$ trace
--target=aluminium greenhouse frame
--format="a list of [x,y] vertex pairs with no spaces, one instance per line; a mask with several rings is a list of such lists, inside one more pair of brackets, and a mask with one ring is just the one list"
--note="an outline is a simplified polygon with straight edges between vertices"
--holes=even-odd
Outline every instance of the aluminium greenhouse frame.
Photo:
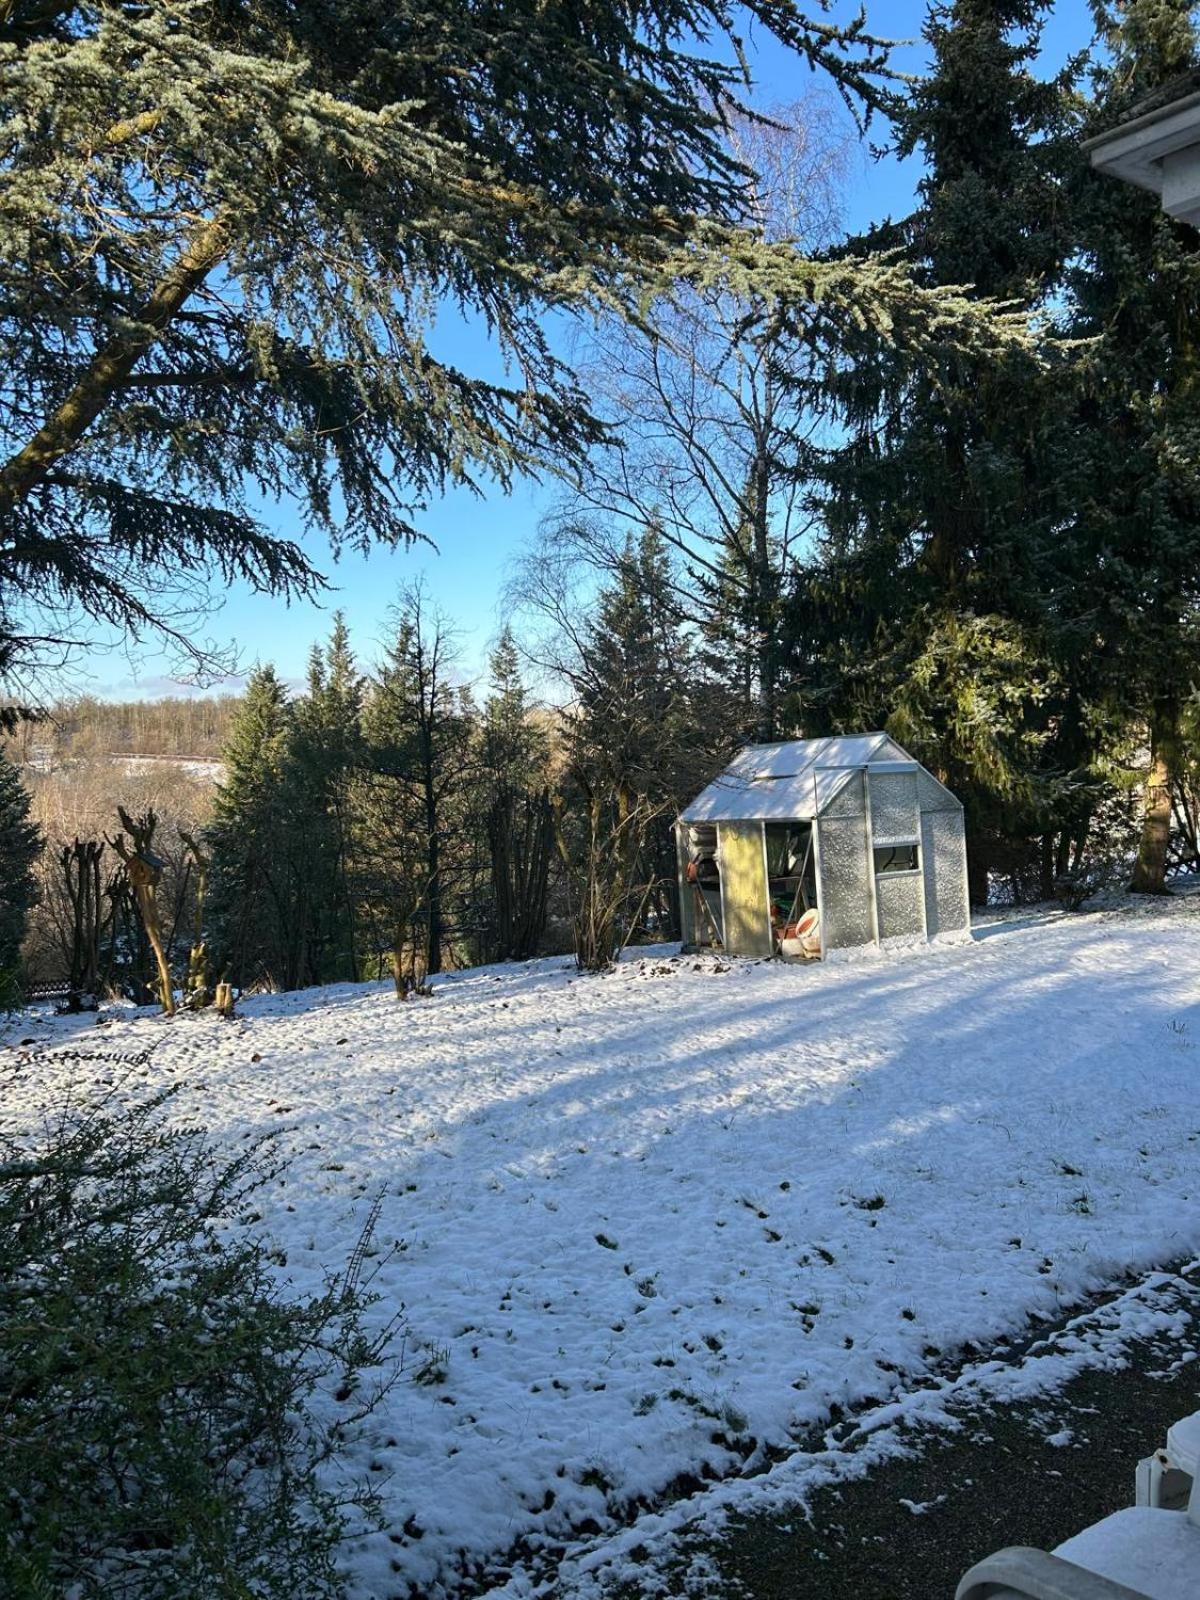
[[878,733],[747,747],[681,814],[677,827],[680,906],[684,948],[716,945],[731,954],[765,956],[779,953],[782,937],[802,909],[815,908],[821,958],[862,949],[970,938],[970,923],[963,810],[955,796],[886,734]]

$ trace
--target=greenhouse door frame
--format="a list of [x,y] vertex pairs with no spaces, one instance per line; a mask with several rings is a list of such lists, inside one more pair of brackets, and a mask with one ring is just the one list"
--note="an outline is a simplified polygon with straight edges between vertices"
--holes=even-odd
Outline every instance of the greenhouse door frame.
[[751,830],[757,826],[762,863],[763,889],[761,910],[765,925],[767,950],[753,959],[772,959],[776,954],[774,932],[772,923],[769,881],[769,867],[765,834],[766,820],[758,818],[742,819],[726,819],[718,823],[718,848],[717,855],[721,870],[719,884],[723,951],[730,954],[729,916],[726,894],[727,875],[725,869],[724,837],[726,828],[746,830],[747,835],[752,837]]

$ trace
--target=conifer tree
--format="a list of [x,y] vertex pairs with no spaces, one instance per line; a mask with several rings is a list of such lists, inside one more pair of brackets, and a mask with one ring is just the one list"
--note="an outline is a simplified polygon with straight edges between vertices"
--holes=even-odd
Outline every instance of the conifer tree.
[[392,858],[377,875],[381,892],[398,909],[395,951],[397,984],[410,920],[420,924],[420,963],[427,976],[441,972],[449,926],[448,912],[456,877],[455,842],[460,838],[473,762],[468,702],[454,680],[457,657],[448,621],[430,606],[419,584],[404,590],[393,614],[394,632],[364,710],[364,729],[374,792],[372,825],[379,833],[376,847]]
[[689,647],[678,626],[678,611],[673,598],[674,583],[667,547],[658,528],[650,525],[637,540],[629,534],[613,580],[600,591],[582,643],[578,673],[579,707],[568,736],[578,764],[604,776],[615,794],[662,797],[669,792],[679,750],[686,738]]
[[489,692],[483,707],[482,732],[482,759],[486,771],[494,781],[503,782],[515,788],[527,787],[543,777],[547,751],[546,731],[532,722],[529,698],[522,675],[519,656],[512,629],[506,625],[491,653],[488,666]]
[[[1182,733],[1188,699],[1195,692],[1200,641],[1200,234],[1163,214],[1155,197],[1087,171],[1078,185],[1079,257],[1070,278],[1072,334],[1088,339],[1076,415],[1071,535],[1060,547],[1070,561],[1058,573],[1064,635],[1072,651],[1080,689],[1097,720],[1117,729],[1134,724],[1149,747],[1144,827],[1132,887],[1148,894],[1163,892],[1171,822],[1171,792],[1186,761]],[[1129,116],[1200,64],[1194,7],[1185,0],[1115,0],[1094,5],[1100,45],[1089,131],[1100,132]]]
[[226,970],[234,983],[244,986],[262,980],[293,988],[301,980],[302,964],[295,957],[304,931],[297,927],[298,896],[285,796],[292,714],[283,687],[269,664],[253,672],[235,716],[223,754],[224,779],[216,794],[213,821],[207,835],[212,858],[209,906],[217,971]]
[[[687,272],[759,270],[727,233],[743,211],[744,174],[722,145],[724,118],[744,83],[739,34],[754,22],[849,93],[871,99],[884,54],[858,18],[843,26],[774,0],[659,0],[652,17],[630,0],[578,7],[523,0],[485,9],[462,0],[440,4],[249,0],[218,7],[190,0],[161,11],[103,0],[87,9],[9,3],[0,12],[0,671],[9,675],[46,649],[47,620],[66,605],[133,631],[171,624],[167,588],[239,580],[283,594],[311,589],[319,580],[299,544],[267,530],[248,508],[247,484],[265,499],[291,496],[302,522],[349,546],[411,538],[422,503],[448,483],[506,482],[528,462],[583,449],[595,434],[585,397],[551,351],[538,320],[545,306],[623,305]],[[488,327],[520,375],[506,385],[440,361],[426,335],[441,297]],[[878,303],[906,286],[872,274],[825,276],[833,300]],[[782,254],[766,265],[804,298],[814,285]]]
[[[970,352],[918,362],[870,337],[850,350],[821,391],[847,436],[822,469],[827,534],[819,559],[804,575],[790,622],[793,673],[801,680],[806,728],[813,731],[886,726],[964,797],[968,807],[974,895],[986,894],[988,834],[1036,830],[1049,797],[1040,779],[1058,680],[1047,629],[1045,563],[1064,517],[1066,364],[1050,341],[1041,367],[1018,353],[980,359]],[[930,75],[892,111],[900,154],[924,153],[927,163],[916,212],[900,223],[886,223],[855,245],[898,250],[926,285],[971,284],[971,292],[1043,306],[1058,282],[1073,240],[1062,191],[1065,176],[1079,163],[1072,88],[1077,62],[1047,81],[1035,71],[1045,0],[949,0],[931,7],[925,31],[935,61]]]
[[533,724],[513,634],[506,626],[492,653],[489,665],[490,692],[483,708],[480,767],[483,830],[488,845],[493,956],[497,959],[527,959],[536,954],[546,919],[550,864],[553,847],[553,814],[547,778],[548,740],[544,728]]
[[356,980],[360,972],[357,951],[353,853],[355,828],[354,792],[363,752],[361,720],[363,688],[350,645],[344,614],[338,611],[327,648],[314,647],[310,659],[306,694],[295,706],[287,772],[288,803],[294,834],[303,840],[309,875],[308,894],[313,924],[310,943],[314,981]]
[[21,951],[28,913],[38,900],[38,885],[32,868],[43,848],[40,830],[30,820],[31,799],[21,780],[20,772],[0,750],[0,1008],[12,1005],[18,998],[18,975]]
[[[651,524],[635,539],[630,533],[613,576],[597,595],[593,614],[582,632],[573,679],[578,701],[563,725],[572,785],[585,801],[578,818],[586,827],[561,829],[561,848],[580,862],[584,888],[578,898],[611,912],[617,926],[640,907],[652,910],[666,931],[677,924],[677,900],[671,823],[707,762],[697,737],[693,699],[692,643],[680,622],[669,552],[660,530]],[[620,906],[616,890],[623,884],[632,900]],[[613,953],[602,945],[593,954],[605,963]],[[574,812],[568,803],[564,813],[570,824]]]

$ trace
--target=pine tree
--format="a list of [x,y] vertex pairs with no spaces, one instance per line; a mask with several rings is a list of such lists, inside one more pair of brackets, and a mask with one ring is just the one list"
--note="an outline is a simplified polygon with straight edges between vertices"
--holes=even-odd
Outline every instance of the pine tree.
[[[1144,829],[1132,886],[1141,892],[1163,892],[1171,821],[1171,791],[1184,764],[1183,723],[1187,700],[1196,687],[1200,620],[1200,235],[1162,213],[1156,198],[1090,172],[1082,174],[1075,203],[1080,225],[1079,259],[1070,276],[1070,333],[1089,340],[1076,416],[1071,535],[1060,547],[1071,559],[1058,575],[1063,601],[1061,627],[1074,655],[1080,691],[1098,722],[1140,726],[1150,750]],[[1184,0],[1121,0],[1094,6],[1101,45],[1089,132],[1109,128],[1200,63],[1200,43],[1192,6]]]
[[658,798],[668,791],[686,720],[689,646],[678,626],[669,553],[658,529],[650,525],[637,540],[629,535],[612,581],[600,591],[581,644],[578,714],[570,726],[570,740],[578,763],[603,775],[614,792]]
[[311,652],[306,695],[295,705],[286,780],[293,831],[304,840],[304,855],[308,865],[308,899],[313,923],[310,940],[313,982],[353,981],[360,975],[356,941],[356,897],[353,882],[353,855],[355,826],[354,790],[364,751],[361,723],[363,688],[354,660],[344,615],[338,611],[328,646]]
[[902,243],[930,283],[970,285],[977,294],[1005,299],[1017,296],[1047,297],[1071,240],[1071,219],[1062,206],[1062,178],[1079,164],[1073,86],[1083,63],[1077,58],[1055,76],[1044,80],[1037,71],[1041,34],[1050,0],[939,0],[930,9],[924,35],[934,57],[934,69],[892,113],[897,127],[897,154],[904,158],[921,150],[929,166],[918,188],[920,207],[906,222],[879,230],[874,241]]
[[518,652],[511,628],[505,626],[492,652],[489,661],[489,693],[483,708],[482,745],[482,765],[493,784],[520,790],[531,787],[543,779],[548,750],[545,730],[533,722],[527,691],[522,676]]
[[28,913],[38,900],[38,885],[32,868],[44,846],[40,831],[30,820],[31,799],[16,768],[0,750],[0,1008],[13,1005],[19,996],[18,972]]
[[575,860],[582,887],[576,895],[606,927],[585,929],[591,949],[584,965],[611,960],[608,935],[648,907],[666,932],[677,925],[677,892],[672,823],[706,763],[696,738],[691,642],[680,624],[669,552],[660,531],[651,524],[636,541],[630,534],[613,576],[596,597],[594,613],[583,631],[574,679],[578,700],[563,726],[572,786],[583,802],[578,812],[567,802],[559,849]]
[[491,953],[495,959],[528,959],[536,954],[546,920],[550,864],[553,847],[553,814],[547,778],[548,742],[545,730],[533,723],[512,632],[506,626],[492,653],[489,666],[490,692],[483,708],[480,766],[482,827],[489,853]]
[[753,481],[775,471],[779,458],[769,467],[766,452],[751,467],[750,482],[744,490],[743,515],[718,554],[715,573],[697,572],[695,582],[700,603],[702,652],[707,698],[714,702],[731,739],[768,744],[788,735],[788,726],[784,597],[792,566],[788,540],[778,537],[771,529],[766,495],[754,492]]

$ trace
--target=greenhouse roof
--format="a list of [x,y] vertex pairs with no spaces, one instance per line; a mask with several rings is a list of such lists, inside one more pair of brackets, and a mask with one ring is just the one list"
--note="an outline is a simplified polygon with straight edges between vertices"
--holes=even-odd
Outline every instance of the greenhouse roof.
[[745,820],[809,820],[821,814],[858,769],[883,762],[916,768],[917,763],[886,734],[880,732],[746,746],[680,815],[685,824]]

